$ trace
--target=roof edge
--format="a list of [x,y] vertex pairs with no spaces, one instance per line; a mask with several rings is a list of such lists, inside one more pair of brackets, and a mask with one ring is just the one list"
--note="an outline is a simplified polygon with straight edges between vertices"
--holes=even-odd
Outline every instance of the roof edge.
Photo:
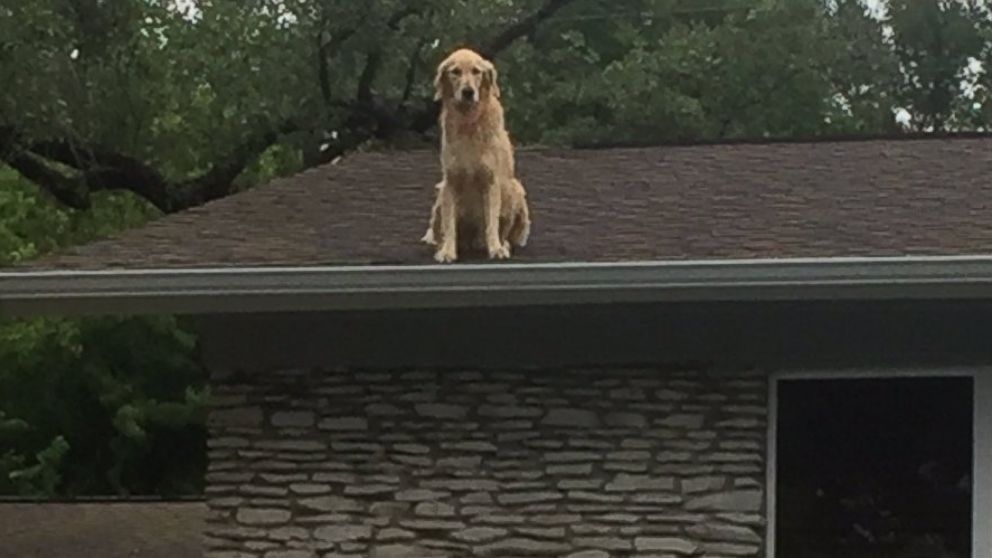
[[817,258],[628,262],[606,263],[477,264],[406,266],[251,267],[75,271],[0,272],[0,316],[114,314],[218,314],[252,312],[301,312],[338,310],[508,306],[626,302],[787,300],[992,298],[992,255],[862,258]]
[[[580,140],[567,144],[524,143],[514,146],[517,153],[536,153],[566,151],[601,151],[619,149],[632,149],[710,147],[749,145],[791,145],[884,142],[906,142],[952,140],[992,140],[992,131],[953,131],[927,132],[908,131],[904,132],[858,134],[851,133],[817,134],[793,136],[704,137],[683,137],[661,140]],[[408,148],[400,149],[390,147],[365,151],[354,151],[339,157],[327,165],[337,165],[363,154],[382,154],[418,152],[440,153],[437,144],[433,142]]]
[[849,133],[821,134],[794,136],[763,136],[749,137],[675,138],[670,140],[650,141],[631,140],[627,141],[580,141],[569,147],[578,150],[593,150],[629,148],[676,147],[754,145],[851,143],[886,141],[895,142],[992,139],[992,131],[960,131],[922,132],[908,131],[906,132],[858,134]]

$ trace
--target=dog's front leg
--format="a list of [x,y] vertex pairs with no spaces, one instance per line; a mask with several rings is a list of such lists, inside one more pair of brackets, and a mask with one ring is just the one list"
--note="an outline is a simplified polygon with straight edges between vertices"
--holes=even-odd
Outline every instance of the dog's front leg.
[[443,235],[439,229],[441,218],[440,214],[443,194],[442,190],[444,187],[444,180],[435,185],[435,200],[432,206],[427,230],[421,240],[423,242],[430,245],[437,245],[440,241]]
[[431,214],[426,232],[422,237],[420,241],[430,245],[437,245],[437,237],[441,235],[435,235],[435,229],[439,222],[437,222],[440,211],[440,206],[436,202],[431,210]]
[[449,184],[440,190],[440,216],[441,244],[435,255],[435,260],[441,263],[447,263],[454,262],[457,258],[457,211],[454,188]]
[[487,187],[485,200],[486,206],[484,214],[485,223],[486,245],[489,257],[497,259],[505,259],[510,257],[510,252],[508,244],[501,241],[499,230],[499,224],[502,199],[502,184],[499,183],[500,178],[496,177]]

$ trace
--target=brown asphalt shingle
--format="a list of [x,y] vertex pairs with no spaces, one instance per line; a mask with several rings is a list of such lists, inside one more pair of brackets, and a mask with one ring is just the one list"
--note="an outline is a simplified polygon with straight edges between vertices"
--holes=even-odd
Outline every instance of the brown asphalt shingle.
[[104,558],[201,558],[203,551],[202,539],[207,507],[201,503],[0,503],[0,558],[60,558],[81,557]]
[[[518,173],[528,188],[534,223],[531,245],[515,252],[514,262],[661,260],[801,257],[982,254],[992,252],[992,139],[971,137],[791,143],[734,144],[595,150],[535,149],[518,151]],[[165,217],[145,227],[29,264],[26,268],[73,269],[281,265],[432,264],[431,249],[419,243],[440,174],[436,153],[427,151],[356,154],[337,165],[320,167],[192,210]]]

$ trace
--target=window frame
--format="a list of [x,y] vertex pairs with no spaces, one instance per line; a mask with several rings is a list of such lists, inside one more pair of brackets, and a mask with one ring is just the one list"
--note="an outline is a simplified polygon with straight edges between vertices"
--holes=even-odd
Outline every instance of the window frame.
[[959,367],[908,368],[902,367],[833,369],[789,370],[772,373],[769,377],[769,398],[766,455],[766,511],[765,558],[775,558],[776,522],[776,481],[778,414],[778,384],[785,381],[861,379],[897,379],[938,377],[967,377],[973,380],[973,412],[972,513],[972,558],[992,558],[992,366],[957,366]]

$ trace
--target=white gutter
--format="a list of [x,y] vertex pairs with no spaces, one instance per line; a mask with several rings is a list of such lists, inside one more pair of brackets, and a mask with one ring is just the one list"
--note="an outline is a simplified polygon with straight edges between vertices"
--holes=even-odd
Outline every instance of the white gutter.
[[992,298],[992,256],[719,260],[606,263],[485,264],[381,266],[280,267],[4,272],[0,274],[0,315],[75,314],[210,313],[504,306],[628,302],[760,300],[909,299]]

